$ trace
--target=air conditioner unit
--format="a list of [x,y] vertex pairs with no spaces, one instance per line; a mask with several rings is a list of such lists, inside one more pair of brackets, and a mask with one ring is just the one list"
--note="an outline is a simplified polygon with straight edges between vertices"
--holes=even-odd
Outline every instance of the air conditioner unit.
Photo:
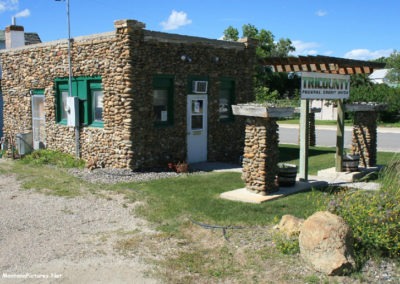
[[26,155],[32,152],[33,148],[33,135],[32,131],[31,131],[24,133],[20,133],[16,134],[16,146],[17,150],[20,155]]
[[193,90],[192,88],[193,93],[206,94],[208,89],[208,81],[193,81]]

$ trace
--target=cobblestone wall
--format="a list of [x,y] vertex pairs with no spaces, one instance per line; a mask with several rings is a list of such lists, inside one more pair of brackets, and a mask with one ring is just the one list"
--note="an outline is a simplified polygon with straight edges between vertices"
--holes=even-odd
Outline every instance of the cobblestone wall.
[[279,141],[278,132],[278,126],[275,118],[263,118],[253,117],[247,119],[245,133],[245,143],[243,159],[243,168],[242,179],[245,181],[247,189],[256,193],[264,195],[274,192],[278,190],[278,186],[276,182],[276,176],[278,172],[279,152],[278,145]]
[[377,112],[371,111],[358,111],[354,113],[354,120],[352,140],[352,153],[360,155],[360,167],[371,167],[376,166],[377,150]]
[[[143,29],[145,24],[131,20],[115,21],[116,32],[77,38],[72,43],[73,76],[101,76],[104,96],[104,108],[103,112],[104,128],[84,127],[80,129],[80,150],[82,158],[86,160],[96,159],[106,167],[135,168],[165,165],[166,161],[186,160],[186,97],[190,92],[188,88],[191,76],[201,76],[209,79],[208,106],[209,111],[208,160],[237,160],[243,147],[244,119],[236,118],[231,122],[220,122],[218,118],[218,92],[221,78],[229,77],[235,80],[235,103],[253,101],[252,79],[255,51],[251,44],[246,49],[245,44],[226,42],[152,32]],[[3,75],[1,83],[4,96],[4,132],[13,138],[16,134],[32,127],[31,102],[31,89],[45,89],[46,142],[47,148],[75,154],[75,136],[73,128],[56,123],[55,92],[54,78],[68,78],[68,57],[66,40],[47,43],[0,52]],[[152,81],[155,74],[174,75],[174,119],[172,127],[156,127],[152,120]],[[183,62],[180,57],[185,54],[192,58],[192,62]]]

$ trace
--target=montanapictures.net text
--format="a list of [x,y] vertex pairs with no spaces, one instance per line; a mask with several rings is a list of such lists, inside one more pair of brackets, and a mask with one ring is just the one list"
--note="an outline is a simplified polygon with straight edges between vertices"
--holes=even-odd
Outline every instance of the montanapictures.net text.
[[51,279],[62,278],[62,274],[53,273],[47,274],[43,274],[25,273],[21,274],[7,273],[3,273],[2,276],[2,278],[9,279]]

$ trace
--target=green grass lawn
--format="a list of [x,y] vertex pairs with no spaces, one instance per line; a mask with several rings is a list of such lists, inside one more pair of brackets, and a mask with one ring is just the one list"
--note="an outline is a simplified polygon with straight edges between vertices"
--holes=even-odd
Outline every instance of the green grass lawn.
[[[150,220],[158,224],[161,229],[168,231],[177,229],[191,218],[198,221],[226,225],[265,225],[278,221],[283,214],[290,214],[300,217],[308,217],[330,199],[327,193],[316,190],[300,193],[280,199],[257,205],[223,200],[219,198],[219,194],[223,192],[244,187],[244,184],[239,173],[210,173],[206,174],[182,176],[178,178],[159,180],[143,183],[124,184],[120,186],[144,193],[147,203],[137,211]],[[318,170],[335,166],[334,156],[335,148],[310,147],[309,170],[310,174],[316,174]],[[299,150],[297,145],[280,145],[280,161],[298,164]],[[382,152],[378,154],[378,164],[386,165],[393,157],[393,153]]]
[[324,193],[320,192],[313,192],[299,193],[289,197],[262,204],[252,204],[230,201],[219,198],[219,194],[223,192],[244,187],[244,183],[241,179],[240,173],[208,173],[206,174],[184,176],[177,178],[153,181],[141,184],[127,184],[126,187],[145,192],[147,203],[136,211],[141,214],[151,221],[157,223],[160,229],[168,231],[174,231],[191,219],[202,222],[223,225],[266,225],[278,220],[283,214],[292,214],[301,217],[305,217],[312,213],[320,204],[311,202]]

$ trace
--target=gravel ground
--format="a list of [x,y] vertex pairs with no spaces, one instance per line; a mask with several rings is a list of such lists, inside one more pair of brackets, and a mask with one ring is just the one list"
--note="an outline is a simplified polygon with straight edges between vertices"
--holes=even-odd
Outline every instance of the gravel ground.
[[156,169],[144,172],[136,172],[129,169],[116,169],[100,168],[90,171],[87,169],[82,170],[74,168],[69,170],[69,173],[75,176],[86,180],[93,183],[102,183],[111,184],[121,182],[130,182],[134,181],[141,182],[151,180],[171,177],[175,177],[179,175],[175,172],[171,171],[164,171]]
[[75,198],[65,198],[41,194],[34,191],[22,191],[14,176],[10,175],[0,175],[0,271],[2,275],[0,283],[158,283],[155,279],[146,278],[146,271],[153,269],[138,257],[132,256],[128,258],[115,251],[115,244],[131,232],[143,234],[152,233],[149,224],[131,214],[134,204],[122,206],[124,198],[119,194],[110,195],[106,198],[86,194]]

